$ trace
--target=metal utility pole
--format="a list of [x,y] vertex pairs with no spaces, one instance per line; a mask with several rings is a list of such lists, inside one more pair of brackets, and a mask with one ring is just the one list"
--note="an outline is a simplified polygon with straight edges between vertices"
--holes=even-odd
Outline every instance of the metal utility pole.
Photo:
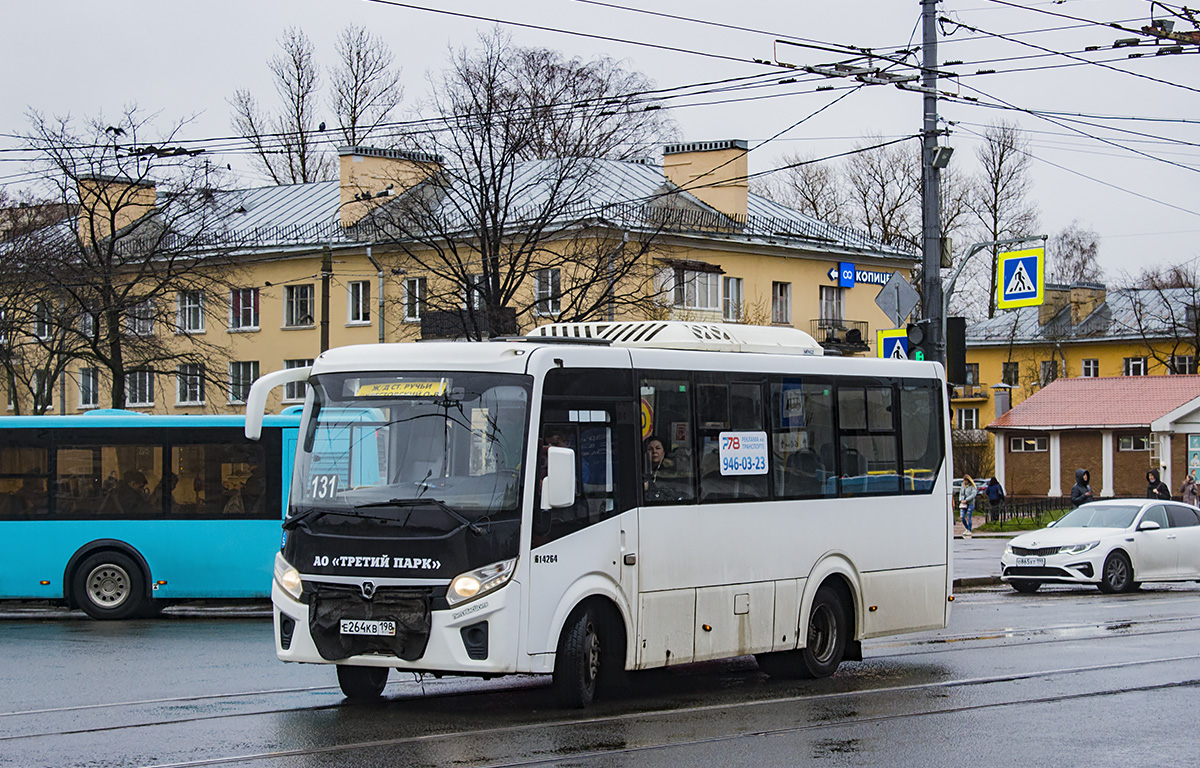
[[330,328],[329,324],[330,304],[330,283],[333,272],[332,261],[332,247],[327,245],[322,249],[321,275],[320,324],[320,347],[322,353],[328,350],[330,345]]
[[932,353],[929,358],[945,364],[945,347],[941,277],[940,173],[933,161],[938,134],[937,97],[937,31],[936,0],[921,0],[923,37],[922,58],[923,123],[922,146],[922,304],[923,318],[929,321],[927,331],[934,336],[928,347]]

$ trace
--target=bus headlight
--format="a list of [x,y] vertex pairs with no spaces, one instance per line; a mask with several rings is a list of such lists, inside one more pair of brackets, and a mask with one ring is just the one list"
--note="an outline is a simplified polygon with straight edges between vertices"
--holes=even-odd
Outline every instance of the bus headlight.
[[302,585],[300,573],[283,557],[282,553],[277,553],[274,565],[274,578],[281,588],[295,599],[301,599]]
[[517,560],[515,558],[495,563],[455,576],[447,590],[447,601],[451,606],[486,594],[502,586],[512,578]]

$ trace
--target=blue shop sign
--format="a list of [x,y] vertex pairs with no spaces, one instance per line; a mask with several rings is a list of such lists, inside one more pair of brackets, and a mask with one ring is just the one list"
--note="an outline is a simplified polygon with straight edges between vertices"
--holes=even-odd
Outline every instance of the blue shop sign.
[[858,283],[872,284],[882,286],[886,285],[893,273],[884,271],[859,270],[852,262],[841,262],[837,267],[831,268],[827,274],[831,281],[835,281],[838,287],[848,288],[853,287]]

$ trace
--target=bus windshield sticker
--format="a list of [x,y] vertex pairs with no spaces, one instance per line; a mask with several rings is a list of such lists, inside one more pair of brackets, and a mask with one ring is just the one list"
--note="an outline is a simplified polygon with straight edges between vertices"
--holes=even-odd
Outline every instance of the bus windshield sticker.
[[739,475],[763,475],[768,473],[768,444],[766,432],[758,431],[754,432],[720,432],[719,439],[720,472],[722,476]]
[[448,382],[445,378],[437,381],[411,381],[368,384],[359,386],[355,394],[356,397],[440,397],[446,393]]
[[310,498],[317,500],[329,500],[335,498],[338,487],[339,475],[335,474],[324,474],[320,475],[314,475],[310,478],[308,486],[309,494]]

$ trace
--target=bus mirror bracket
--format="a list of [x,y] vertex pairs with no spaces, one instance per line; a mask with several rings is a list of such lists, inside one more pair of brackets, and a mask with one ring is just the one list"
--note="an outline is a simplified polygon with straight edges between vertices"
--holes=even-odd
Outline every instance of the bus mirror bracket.
[[542,509],[546,510],[571,506],[575,502],[576,490],[575,453],[572,449],[552,446],[547,449],[547,475],[542,481],[541,504]]
[[271,390],[284,384],[307,381],[312,367],[305,367],[286,369],[265,374],[254,381],[246,400],[245,434],[248,439],[257,440],[261,437],[262,425],[268,397]]

